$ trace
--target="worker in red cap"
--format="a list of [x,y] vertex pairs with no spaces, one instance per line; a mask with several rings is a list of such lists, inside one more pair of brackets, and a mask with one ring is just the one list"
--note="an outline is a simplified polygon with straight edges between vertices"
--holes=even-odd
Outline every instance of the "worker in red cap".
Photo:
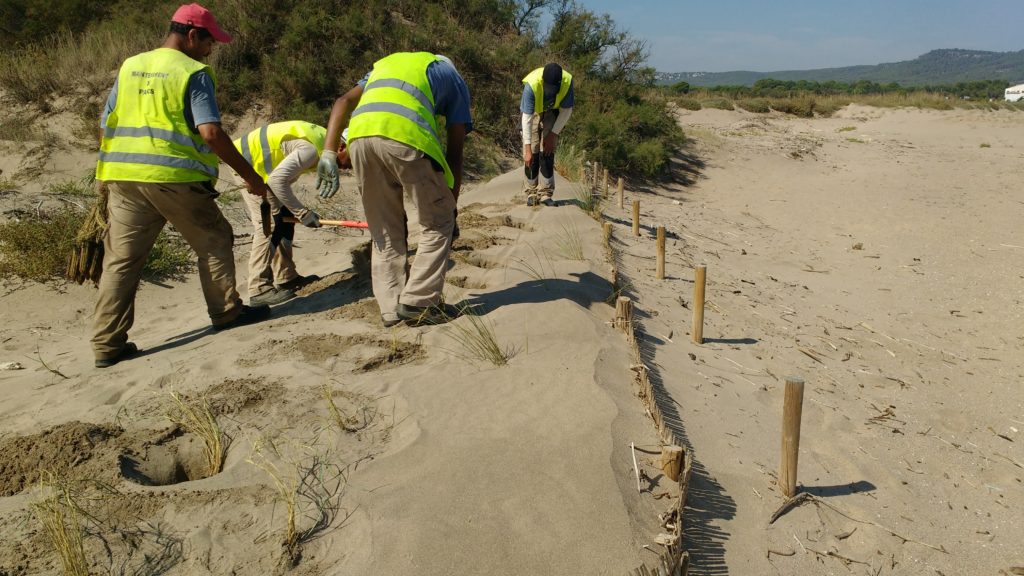
[[535,206],[538,202],[553,206],[554,178],[554,161],[558,137],[571,115],[574,103],[573,77],[557,63],[549,63],[543,67],[535,69],[523,79],[524,88],[521,99],[522,131],[526,184],[527,204]]
[[196,252],[199,275],[212,327],[218,330],[260,321],[270,316],[269,306],[244,307],[236,289],[232,228],[214,201],[220,159],[241,175],[249,194],[264,198],[271,189],[237,150],[223,128],[214,93],[215,81],[211,69],[202,63],[217,42],[226,43],[232,40],[207,9],[197,4],[181,5],[173,15],[168,35],[160,48],[130,57],[122,65],[101,118],[101,143],[95,178],[107,187],[109,230],[104,241],[103,272],[94,314],[92,343],[96,367],[106,368],[137,353],[139,348],[127,338],[134,321],[134,301],[142,270],[161,229],[169,221]]

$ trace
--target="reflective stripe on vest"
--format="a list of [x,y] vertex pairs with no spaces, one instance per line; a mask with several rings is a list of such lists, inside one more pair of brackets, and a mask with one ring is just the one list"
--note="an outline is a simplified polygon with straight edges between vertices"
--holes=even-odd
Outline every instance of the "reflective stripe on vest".
[[161,183],[215,181],[218,174],[218,158],[203,141],[200,135],[192,131],[185,118],[186,95],[190,78],[197,72],[204,71],[214,80],[212,70],[175,49],[159,48],[129,58],[121,67],[118,77],[118,90],[114,109],[108,116],[101,144],[96,173],[97,179]]
[[358,105],[352,114],[348,130],[348,143],[362,137],[381,136],[403,143],[421,151],[443,167],[448,187],[454,186],[454,177],[445,157],[440,139],[433,95],[426,74],[426,68],[437,59],[433,54],[425,52],[413,53],[396,53],[377,61],[364,88]]
[[[283,143],[288,140],[300,139],[308,142],[316,148],[318,156],[322,153],[326,136],[326,128],[304,121],[288,121],[266,125],[250,132],[244,137],[234,140],[234,144],[244,158],[266,182],[270,174],[285,157],[282,147]],[[316,167],[305,170],[312,171]]]
[[555,99],[553,107],[544,107],[543,80],[543,67],[534,70],[529,74],[523,78],[522,82],[531,87],[534,94],[535,106],[535,113],[540,114],[548,110],[559,108],[563,100],[567,94],[572,82],[572,75],[563,69],[560,87]]

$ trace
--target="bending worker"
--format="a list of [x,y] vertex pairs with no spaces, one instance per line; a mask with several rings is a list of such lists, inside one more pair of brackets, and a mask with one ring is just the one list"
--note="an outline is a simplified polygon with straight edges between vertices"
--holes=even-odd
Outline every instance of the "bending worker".
[[269,187],[237,151],[220,124],[220,116],[214,94],[214,77],[211,69],[200,61],[210,55],[216,42],[228,43],[233,39],[221,29],[210,12],[196,3],[180,6],[171,19],[170,31],[160,48],[128,58],[121,67],[101,121],[102,133],[96,179],[108,183],[108,232],[104,242],[105,254],[94,318],[93,346],[97,367],[109,367],[139,351],[126,337],[134,321],[134,299],[147,257],[166,221],[171,223],[196,252],[199,277],[213,327],[220,330],[269,318],[269,307],[244,307],[235,286],[232,229],[216,204],[214,184],[218,175],[218,157],[240,174],[250,195],[261,198],[269,193]]
[[550,63],[534,70],[523,79],[524,88],[521,100],[523,150],[525,166],[527,205],[536,205],[539,201],[550,206],[553,202],[555,153],[559,135],[571,116],[574,103],[573,77],[556,63]]
[[[451,306],[442,305],[442,292],[456,216],[455,211],[461,183],[464,139],[472,129],[469,89],[451,61],[442,56],[423,52],[392,54],[376,62],[371,72],[347,93],[336,100],[330,116],[325,148],[318,167],[318,186],[322,197],[330,197],[338,188],[338,165],[346,166],[350,159],[359,187],[372,242],[371,270],[373,291],[385,326],[391,326],[405,320],[417,325],[443,322],[457,315]],[[422,231],[415,259],[407,274],[407,242],[403,193],[408,194],[417,208]],[[437,116],[445,116],[447,146],[442,146]],[[347,126],[348,147],[337,154],[340,136]]]
[[[295,290],[319,279],[316,275],[303,276],[298,273],[293,258],[293,244],[295,224],[283,221],[287,217],[296,217],[305,227],[316,228],[320,226],[319,215],[301,202],[292,190],[292,184],[304,173],[314,169],[323,150],[326,128],[303,121],[288,121],[265,125],[234,141],[234,145],[271,189],[264,200],[253,195],[245,195],[245,204],[254,227],[253,239],[249,261],[248,291],[251,305],[270,305],[282,303],[295,297]],[[273,219],[273,228],[270,237],[264,234],[262,208],[264,203]]]

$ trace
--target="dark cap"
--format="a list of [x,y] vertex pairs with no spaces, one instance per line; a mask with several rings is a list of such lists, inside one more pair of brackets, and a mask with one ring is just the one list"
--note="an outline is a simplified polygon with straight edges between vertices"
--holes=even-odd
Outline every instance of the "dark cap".
[[554,98],[557,94],[561,86],[562,78],[562,67],[556,63],[548,63],[543,70],[542,77],[545,95],[549,98]]

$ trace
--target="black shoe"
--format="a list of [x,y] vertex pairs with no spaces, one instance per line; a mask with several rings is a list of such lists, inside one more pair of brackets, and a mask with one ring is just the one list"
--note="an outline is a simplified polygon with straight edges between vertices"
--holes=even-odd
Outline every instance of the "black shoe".
[[314,274],[305,276],[301,275],[287,282],[277,285],[278,288],[286,290],[297,290],[308,285],[320,280],[320,276]]
[[102,359],[96,359],[94,365],[98,368],[107,368],[115,365],[121,361],[133,357],[139,350],[137,345],[131,342],[127,342],[118,353],[111,357]]
[[446,323],[456,318],[461,314],[460,310],[451,305],[443,304],[422,307],[399,304],[398,316],[412,326],[432,325]]
[[279,304],[295,298],[296,294],[292,289],[278,288],[272,288],[256,296],[250,298],[250,306],[266,306]]
[[214,325],[213,329],[219,331],[241,326],[252,324],[267,319],[271,316],[271,311],[269,306],[259,306],[251,307],[243,304],[241,311],[237,317],[231,321],[218,325]]
[[542,196],[541,201],[542,204],[549,207],[555,205],[554,201],[552,197],[553,196]]
[[388,328],[392,327],[398,324],[403,322],[403,318],[385,319],[382,315],[381,320],[383,327]]

